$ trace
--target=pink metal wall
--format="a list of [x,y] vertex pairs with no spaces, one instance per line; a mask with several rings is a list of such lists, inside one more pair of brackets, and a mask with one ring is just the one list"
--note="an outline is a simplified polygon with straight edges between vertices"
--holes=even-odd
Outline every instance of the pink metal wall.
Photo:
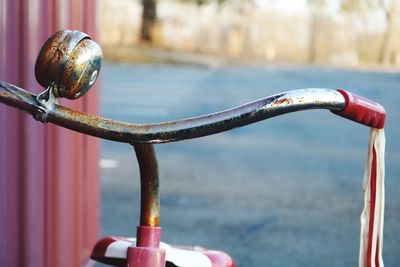
[[[98,209],[98,169],[97,165],[99,152],[98,140],[51,125],[45,125],[36,121],[28,115],[0,104],[0,266],[82,266],[88,264],[89,253],[97,238],[99,218]],[[42,90],[34,79],[34,63],[39,50],[44,41],[56,30],[68,28],[81,30],[88,33],[96,40],[96,0],[0,0],[0,79],[12,83],[36,93]],[[67,106],[91,113],[98,113],[98,88],[93,88],[84,99],[61,102]]]

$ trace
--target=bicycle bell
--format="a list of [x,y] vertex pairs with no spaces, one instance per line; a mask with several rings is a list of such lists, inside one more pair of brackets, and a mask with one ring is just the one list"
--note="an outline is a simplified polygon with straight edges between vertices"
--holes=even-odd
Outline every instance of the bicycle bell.
[[35,64],[35,75],[36,79],[40,85],[51,90],[55,97],[62,97],[70,99],[75,99],[83,95],[92,87],[98,76],[101,67],[102,57],[101,47],[86,34],[80,31],[62,30],[57,32],[48,39],[43,46],[40,51]]

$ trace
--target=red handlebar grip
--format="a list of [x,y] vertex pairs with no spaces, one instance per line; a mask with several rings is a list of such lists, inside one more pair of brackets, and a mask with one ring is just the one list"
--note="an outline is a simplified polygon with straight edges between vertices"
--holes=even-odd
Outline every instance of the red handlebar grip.
[[346,118],[371,127],[376,128],[382,129],[384,127],[386,114],[385,109],[379,104],[373,101],[351,93],[344,90],[339,89],[338,92],[342,94],[345,99],[346,105],[343,110],[336,110],[331,112]]

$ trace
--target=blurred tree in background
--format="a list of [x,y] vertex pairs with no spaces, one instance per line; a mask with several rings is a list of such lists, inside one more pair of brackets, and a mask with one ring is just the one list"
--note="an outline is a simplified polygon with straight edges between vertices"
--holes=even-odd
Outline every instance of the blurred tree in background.
[[[155,34],[157,22],[157,0],[141,0],[143,9],[142,14],[142,21],[140,35],[140,40],[145,43],[153,44],[156,37]],[[228,2],[253,2],[253,0],[180,0],[183,2],[193,2],[199,5],[202,5],[214,3],[221,5]]]
[[142,42],[150,43],[150,44],[154,42],[155,34],[155,28],[157,20],[157,0],[141,0],[143,9],[142,14],[141,34],[140,38]]
[[[141,0],[142,4],[142,21],[140,35],[140,39],[142,43],[153,44],[156,38],[157,14],[157,0]],[[221,5],[225,3],[230,3],[231,5],[234,1],[236,4],[247,3],[252,3],[254,0],[180,0],[183,2],[193,2],[198,5],[202,5],[214,3]]]
[[[142,18],[141,29],[140,40],[145,43],[149,44],[153,44],[156,38],[155,34],[157,22],[157,0],[141,0],[142,8],[143,8],[142,13]],[[244,3],[245,2],[249,3],[254,1],[252,0],[180,0],[183,2],[193,2],[199,5],[203,5],[207,4],[216,3],[219,5],[230,2]]]
[[382,39],[380,51],[378,61],[386,65],[390,64],[394,59],[396,51],[395,45],[396,25],[396,20],[399,14],[399,0],[343,0],[341,2],[341,8],[343,12],[350,13],[357,13],[362,14],[369,11],[376,9],[384,12],[386,27]]
[[323,11],[326,8],[327,2],[326,0],[307,0],[309,7],[311,15],[310,27],[309,36],[309,45],[308,58],[310,62],[317,62],[321,56],[320,56],[322,48],[327,46],[323,45],[325,31],[324,28],[324,19],[325,19]]

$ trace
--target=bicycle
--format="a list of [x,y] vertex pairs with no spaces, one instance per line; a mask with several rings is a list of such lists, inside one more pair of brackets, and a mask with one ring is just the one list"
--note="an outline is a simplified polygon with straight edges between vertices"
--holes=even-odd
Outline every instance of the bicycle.
[[[93,249],[92,258],[100,262],[117,266],[143,266],[147,267],[176,266],[195,266],[230,267],[235,266],[233,259],[223,252],[196,247],[192,248],[169,245],[161,242],[161,228],[159,222],[160,202],[158,168],[154,145],[207,136],[240,127],[283,114],[310,109],[327,109],[335,114],[376,129],[384,128],[386,112],[382,106],[372,101],[343,90],[337,90],[317,88],[290,91],[263,98],[228,110],[192,118],[154,124],[134,124],[116,121],[84,113],[57,104],[57,98],[75,99],[84,95],[95,82],[99,74],[102,60],[101,49],[88,35],[78,31],[63,30],[56,33],[44,44],[38,56],[35,67],[36,80],[47,90],[37,95],[0,80],[0,102],[31,114],[37,120],[44,123],[52,123],[88,135],[133,145],[140,169],[141,191],[140,221],[137,231],[137,238],[127,238],[107,237],[100,240]],[[371,206],[367,206],[366,222],[362,229],[362,235],[366,240],[361,245],[360,266],[383,266],[380,250],[382,246],[383,204],[376,201],[383,189],[378,183],[376,147],[372,143],[371,152],[371,167],[368,174],[371,188],[367,191],[370,195]]]

